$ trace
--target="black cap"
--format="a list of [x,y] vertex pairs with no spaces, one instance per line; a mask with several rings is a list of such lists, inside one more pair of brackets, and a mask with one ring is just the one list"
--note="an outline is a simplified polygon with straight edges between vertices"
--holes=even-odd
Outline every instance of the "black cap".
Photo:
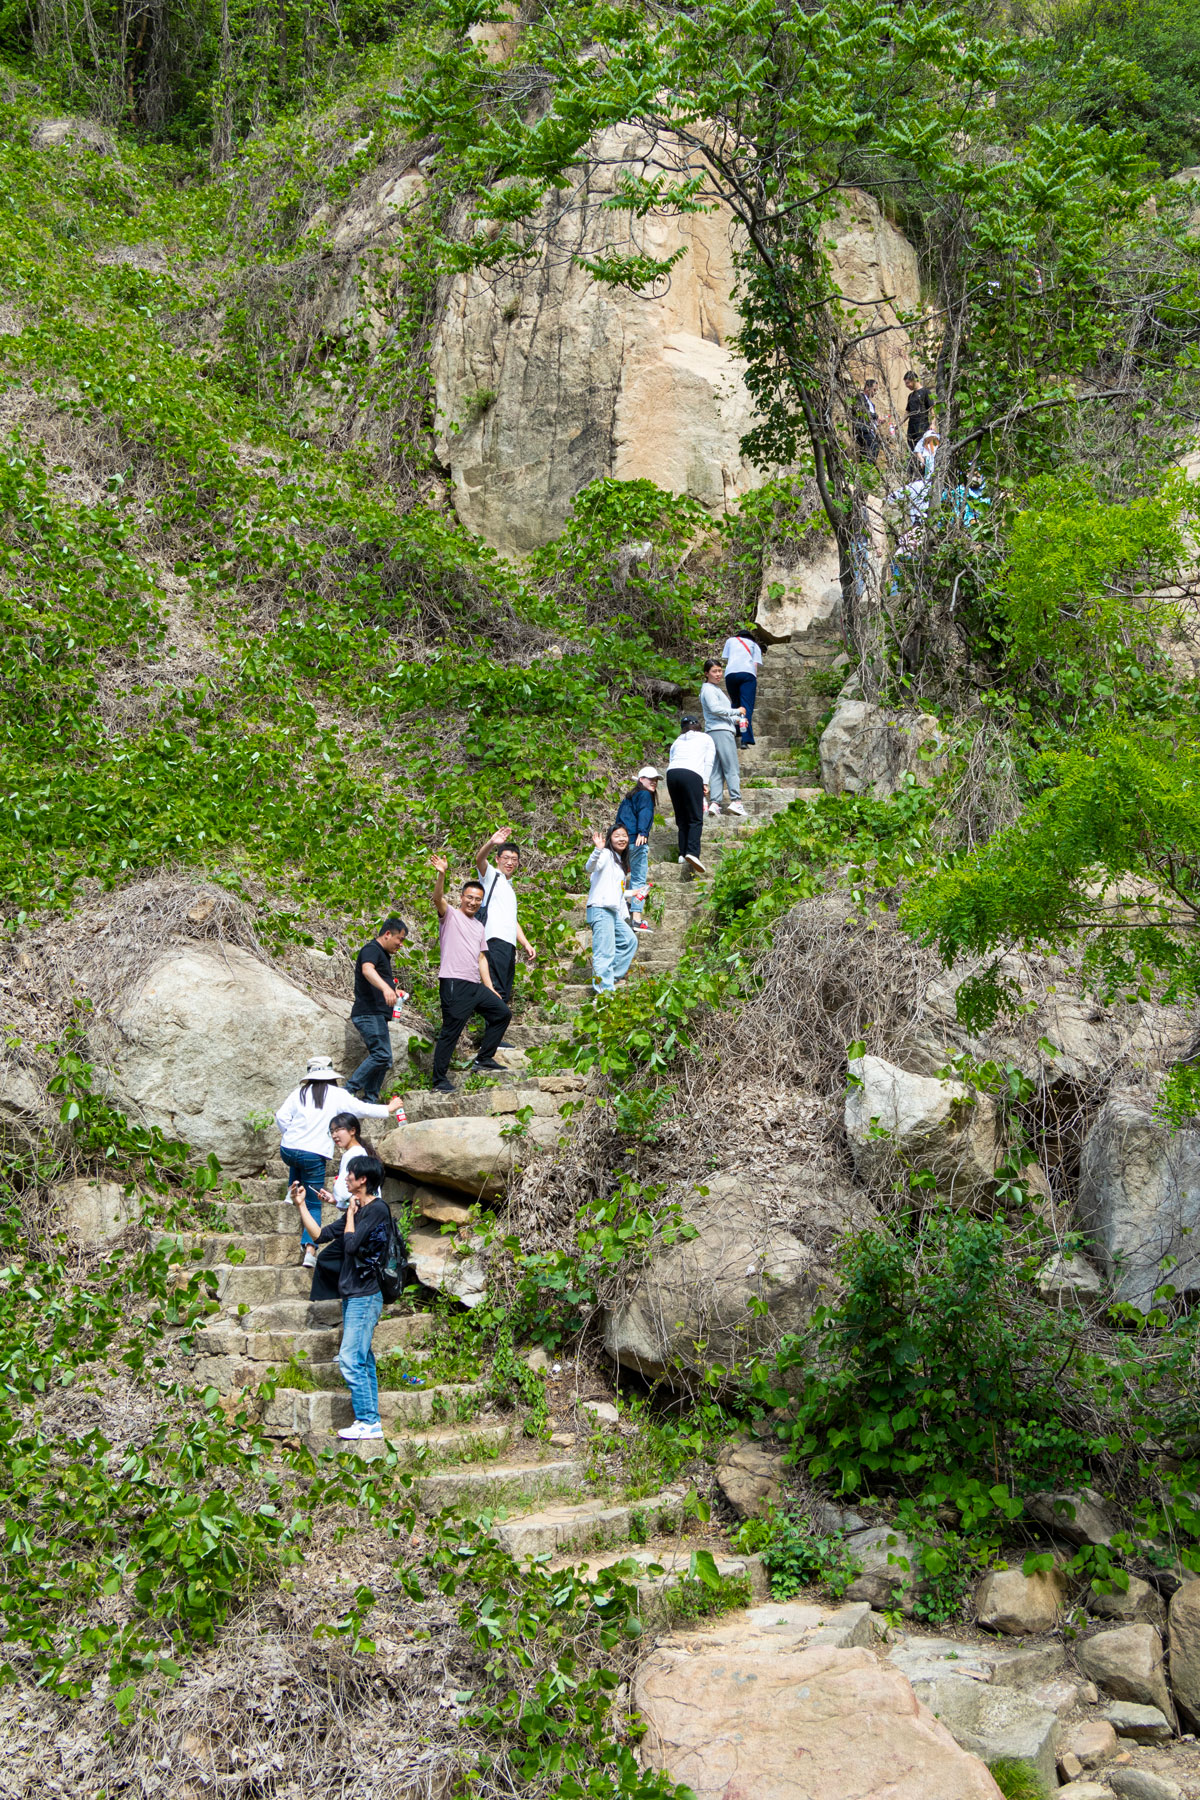
[[681,731],[686,731],[690,729],[703,729],[702,720],[694,715],[682,715],[680,721]]

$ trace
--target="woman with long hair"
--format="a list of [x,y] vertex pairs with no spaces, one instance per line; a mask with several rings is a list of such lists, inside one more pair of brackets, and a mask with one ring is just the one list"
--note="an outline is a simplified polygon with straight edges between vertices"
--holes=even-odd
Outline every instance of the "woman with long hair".
[[616,823],[605,836],[593,831],[593,851],[585,864],[590,877],[586,917],[592,931],[593,987],[596,992],[612,992],[617,981],[623,979],[636,954],[637,936],[628,922],[628,907],[625,896],[630,867],[629,855],[630,835],[626,825]]
[[[330,1057],[309,1057],[305,1079],[286,1098],[275,1117],[281,1136],[280,1156],[288,1170],[290,1181],[303,1184],[308,1211],[320,1223],[321,1214],[321,1192],[326,1176],[326,1165],[335,1150],[329,1127],[334,1116],[345,1112],[353,1117],[388,1118],[395,1114],[397,1123],[405,1123],[403,1104],[398,1094],[385,1105],[366,1102],[344,1089]],[[310,1269],[315,1266],[316,1254],[309,1231],[302,1229],[302,1265]]]
[[335,1153],[340,1153],[340,1164],[330,1197],[340,1212],[344,1211],[349,1203],[350,1190],[346,1180],[347,1167],[354,1157],[362,1155],[375,1157],[377,1153],[371,1140],[363,1133],[360,1120],[353,1113],[341,1112],[330,1118],[329,1127]]

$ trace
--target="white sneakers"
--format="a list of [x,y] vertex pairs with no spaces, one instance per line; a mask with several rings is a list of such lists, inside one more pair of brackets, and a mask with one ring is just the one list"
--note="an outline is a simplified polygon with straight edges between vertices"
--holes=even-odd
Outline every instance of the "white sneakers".
[[384,1435],[381,1423],[368,1424],[362,1421],[357,1420],[350,1426],[337,1432],[339,1439],[354,1441],[366,1439],[382,1439]]
[[699,857],[694,855],[688,854],[684,860],[693,871],[703,875],[707,873],[705,866]]
[[747,816],[746,810],[743,804],[738,800],[731,802],[728,809],[730,813],[743,817]]
[[315,1268],[317,1258],[317,1254],[314,1246],[311,1244],[305,1247],[302,1266],[307,1269]]
[[707,813],[711,816],[720,816],[722,810],[719,804],[715,803],[710,803],[707,808]]

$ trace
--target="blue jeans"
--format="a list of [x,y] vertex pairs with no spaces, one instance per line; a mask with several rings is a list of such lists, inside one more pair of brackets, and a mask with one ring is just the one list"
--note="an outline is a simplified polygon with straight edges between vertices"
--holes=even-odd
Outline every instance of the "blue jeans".
[[367,1055],[350,1076],[346,1087],[374,1105],[379,1103],[381,1085],[393,1062],[389,1019],[380,1014],[352,1016],[351,1021],[367,1048]]
[[752,726],[757,684],[757,676],[741,673],[726,676],[726,687],[734,707],[744,706],[747,714],[747,725],[742,741],[743,747],[749,747],[755,743]]
[[[631,844],[629,851],[630,867],[630,887],[635,890],[645,887],[648,880],[649,860],[649,843],[642,845]],[[634,895],[630,895],[630,909],[634,919],[640,918],[645,903]]]
[[342,1334],[338,1360],[340,1371],[349,1388],[356,1420],[368,1424],[379,1423],[377,1367],[372,1348],[373,1334],[383,1311],[382,1293],[342,1299]]
[[[319,1224],[321,1220],[322,1205],[318,1195],[326,1180],[326,1159],[316,1153],[281,1147],[280,1155],[288,1170],[290,1180],[303,1182],[308,1210]],[[314,1242],[307,1229],[303,1227],[301,1243],[305,1246]]]
[[591,926],[593,939],[593,986],[600,991],[612,992],[616,981],[626,974],[636,954],[638,936],[614,908],[589,906],[586,912],[587,923]]

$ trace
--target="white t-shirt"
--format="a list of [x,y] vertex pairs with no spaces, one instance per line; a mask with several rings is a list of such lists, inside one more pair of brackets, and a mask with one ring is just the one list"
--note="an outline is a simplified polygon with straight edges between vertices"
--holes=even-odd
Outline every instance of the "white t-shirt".
[[308,1152],[330,1158],[335,1151],[328,1123],[336,1113],[344,1111],[359,1117],[385,1119],[391,1116],[386,1105],[365,1102],[332,1082],[328,1088],[324,1107],[318,1110],[313,1096],[303,1096],[299,1087],[290,1094],[276,1114],[276,1123],[282,1135],[281,1147]]
[[699,731],[687,731],[676,738],[670,747],[668,769],[683,769],[699,774],[705,783],[709,783],[715,758],[715,748],[712,738]]
[[517,901],[514,888],[506,876],[489,863],[486,867],[485,882],[485,895],[487,906],[486,930],[489,941],[498,939],[515,946],[517,942]]
[[726,666],[725,672],[727,676],[743,674],[756,675],[758,668],[762,661],[762,650],[752,639],[745,637],[730,637],[724,644],[722,658]]
[[346,1169],[354,1159],[368,1154],[360,1145],[354,1144],[342,1152],[337,1176],[334,1184],[333,1193],[337,1207],[344,1211],[348,1206],[351,1194],[346,1177]]

